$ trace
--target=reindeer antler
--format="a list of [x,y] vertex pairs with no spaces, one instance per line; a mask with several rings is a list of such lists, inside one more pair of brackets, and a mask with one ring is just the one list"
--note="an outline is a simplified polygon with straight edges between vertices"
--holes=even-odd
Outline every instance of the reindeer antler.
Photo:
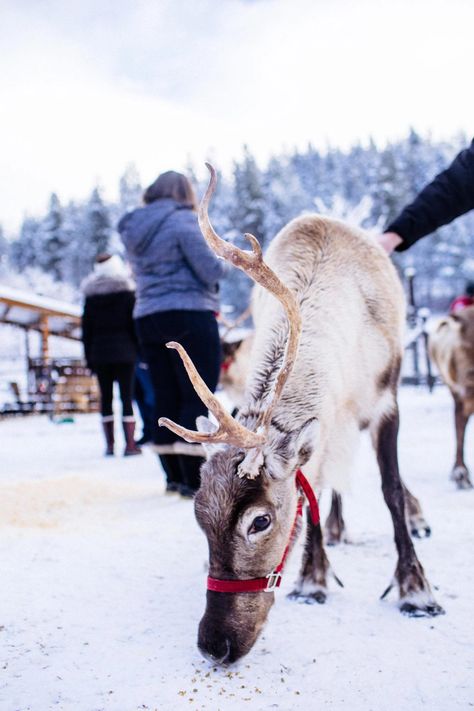
[[214,414],[219,424],[215,432],[209,433],[198,432],[187,429],[164,417],[159,419],[159,425],[166,427],[189,442],[218,442],[232,444],[246,448],[251,448],[263,444],[264,438],[262,434],[253,433],[235,420],[225,409],[209,389],[197,371],[185,349],[178,342],[167,342],[166,347],[177,350],[182,360],[192,384],[195,390],[209,410]]
[[262,252],[259,242],[253,235],[246,233],[245,237],[250,243],[252,251],[242,250],[219,237],[211,225],[208,214],[209,203],[217,183],[216,172],[211,164],[205,163],[210,172],[209,185],[199,207],[198,218],[201,231],[206,240],[215,253],[243,271],[277,298],[284,307],[289,323],[289,333],[284,362],[277,376],[270,403],[257,424],[257,433],[250,431],[229,415],[201,379],[185,350],[178,343],[170,343],[166,346],[177,349],[182,359],[195,390],[220,423],[215,433],[205,434],[188,430],[165,418],[160,418],[159,424],[167,427],[188,441],[199,442],[226,442],[248,449],[262,445],[265,441],[268,428],[275,405],[291,372],[296,358],[301,332],[301,319],[298,304],[292,291],[287,288],[273,271],[263,260]]

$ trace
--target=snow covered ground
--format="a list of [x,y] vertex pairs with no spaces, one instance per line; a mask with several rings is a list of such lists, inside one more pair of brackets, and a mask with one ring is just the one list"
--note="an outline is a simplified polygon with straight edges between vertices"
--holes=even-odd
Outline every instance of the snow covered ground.
[[[0,711],[127,711],[234,710],[350,709],[354,711],[446,711],[474,707],[472,596],[474,589],[474,529],[473,522],[474,492],[456,491],[448,478],[454,452],[450,396],[444,388],[433,394],[407,389],[402,390],[401,468],[407,483],[422,502],[434,535],[415,545],[446,616],[430,619],[407,619],[399,613],[394,595],[382,602],[378,599],[392,577],[396,560],[389,516],[381,497],[379,477],[368,441],[363,440],[354,469],[353,490],[346,498],[346,517],[353,543],[328,550],[329,558],[346,588],[333,587],[326,606],[291,603],[285,597],[297,573],[300,550],[294,552],[263,635],[249,655],[231,668],[217,669],[201,658],[196,646],[197,625],[204,608],[206,543],[193,518],[192,503],[164,494],[163,476],[151,450],[141,458],[103,459],[97,416],[80,416],[74,424],[54,424],[42,416],[0,422]],[[474,467],[474,440],[468,432],[468,460]]]

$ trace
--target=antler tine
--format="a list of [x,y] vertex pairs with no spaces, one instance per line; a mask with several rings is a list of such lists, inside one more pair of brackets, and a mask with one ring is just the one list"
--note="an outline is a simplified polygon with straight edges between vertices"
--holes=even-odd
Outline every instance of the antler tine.
[[203,433],[187,429],[165,417],[159,419],[159,425],[166,427],[189,442],[199,442],[203,443],[218,442],[249,448],[263,444],[264,438],[262,434],[255,433],[250,431],[240,424],[226,411],[201,378],[185,349],[178,342],[168,342],[167,347],[178,351],[193,386],[203,402],[215,416],[219,424],[217,431],[210,433]]
[[289,334],[284,363],[277,376],[270,405],[263,414],[259,422],[264,428],[268,427],[272,413],[293,367],[296,358],[302,326],[299,307],[293,292],[284,285],[275,273],[263,260],[262,252],[259,242],[252,234],[246,233],[245,236],[252,248],[251,252],[245,251],[225,241],[216,234],[209,220],[208,211],[209,202],[217,183],[216,171],[211,164],[205,163],[210,172],[210,182],[200,205],[198,215],[200,228],[209,245],[217,255],[225,259],[243,271],[277,298],[283,306],[289,322]]
[[209,245],[216,255],[230,262],[235,266],[247,272],[262,262],[262,251],[258,240],[252,235],[246,234],[245,237],[251,242],[252,252],[248,252],[241,250],[217,235],[209,220],[208,211],[210,200],[215,190],[217,183],[217,175],[215,169],[210,163],[205,163],[210,172],[210,180],[206,191],[200,203],[198,210],[198,221],[202,233]]

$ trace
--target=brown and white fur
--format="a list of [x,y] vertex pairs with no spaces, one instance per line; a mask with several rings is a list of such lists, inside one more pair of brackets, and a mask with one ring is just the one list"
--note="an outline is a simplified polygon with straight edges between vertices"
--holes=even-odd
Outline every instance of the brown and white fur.
[[240,340],[232,342],[221,341],[224,359],[220,374],[219,383],[220,387],[225,391],[237,412],[241,408],[245,391],[245,385],[250,365],[251,352],[253,341],[253,335],[250,331],[250,335]]
[[460,489],[468,489],[472,487],[469,471],[464,460],[464,445],[465,433],[469,418],[474,412],[474,305],[441,319],[429,337],[429,348],[430,356],[435,363],[444,381],[449,388],[454,400],[454,405],[456,440],[456,455],[451,477]]
[[[248,579],[267,576],[279,563],[290,537],[297,504],[295,471],[301,467],[312,485],[343,489],[360,429],[369,427],[380,468],[383,493],[392,517],[398,558],[394,577],[399,593],[402,612],[433,615],[443,612],[435,601],[407,529],[403,489],[398,470],[397,451],[398,418],[397,389],[402,350],[404,303],[402,288],[388,257],[367,235],[313,214],[293,220],[272,241],[263,264],[256,240],[251,237],[252,253],[239,251],[218,237],[208,222],[207,205],[215,185],[215,171],[211,168],[211,182],[199,212],[201,229],[216,252],[244,270],[267,288],[256,287],[254,312],[255,334],[251,360],[252,365],[238,422],[232,421],[192,369],[182,348],[175,343],[197,390],[219,420],[219,428],[204,417],[199,424],[202,433],[191,432],[164,418],[160,422],[191,441],[201,441],[214,451],[201,470],[202,485],[195,498],[195,515],[209,542],[209,576],[219,579]],[[224,593],[207,590],[207,608],[199,626],[198,645],[203,654],[217,663],[232,662],[249,652],[263,626],[274,599],[274,592]],[[329,565],[323,546],[321,527],[308,522],[305,550],[300,575],[292,596],[314,602],[325,598]]]
[[[227,367],[223,371],[219,380],[220,386],[229,398],[237,413],[242,407],[247,376],[250,368],[253,339],[253,331],[243,339],[229,344],[223,344],[227,358]],[[324,527],[324,539],[327,545],[334,545],[344,542],[348,542],[346,527],[343,515],[343,501],[341,493],[334,490],[332,492],[330,509]],[[419,501],[402,482],[405,500],[405,507],[407,522],[412,536],[416,538],[422,538],[431,536],[431,528],[425,518]]]

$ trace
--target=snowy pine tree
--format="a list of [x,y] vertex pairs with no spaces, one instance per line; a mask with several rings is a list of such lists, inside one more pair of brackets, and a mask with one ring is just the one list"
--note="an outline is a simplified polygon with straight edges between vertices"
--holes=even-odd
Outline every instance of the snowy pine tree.
[[65,250],[67,243],[63,228],[64,217],[62,206],[56,193],[53,193],[50,198],[48,213],[41,223],[40,228],[39,251],[36,262],[43,270],[53,276],[57,281],[61,281],[63,274],[62,264],[65,254]]
[[265,241],[268,244],[286,223],[306,210],[311,208],[311,199],[305,192],[300,178],[293,162],[285,157],[277,158],[273,157],[269,162],[268,166],[262,177],[262,188],[265,204],[263,221]]
[[23,222],[20,231],[19,237],[11,244],[10,251],[10,262],[14,268],[21,272],[28,268],[33,267],[38,265],[38,258],[41,248],[39,243],[40,239],[40,222],[32,217],[26,217]]
[[[234,185],[230,182],[225,180],[222,174],[218,170],[216,191],[210,207],[210,218],[215,229],[222,238],[232,242],[243,249],[248,249],[248,243],[244,240],[242,232],[235,228],[233,222],[235,203]],[[234,319],[247,308],[249,300],[252,282],[240,269],[228,268],[221,284],[221,299],[224,316],[230,320]],[[207,186],[207,181],[199,186],[198,193],[202,195]]]
[[133,163],[130,163],[121,177],[119,181],[119,209],[120,215],[134,209],[140,205],[143,192],[139,174],[136,167]]
[[[436,142],[412,129],[405,138],[378,148],[372,140],[366,146],[358,144],[345,151],[335,148],[320,151],[310,145],[304,150],[296,150],[289,154],[272,156],[264,169],[259,168],[249,148],[245,147],[243,157],[235,163],[232,178],[219,175],[217,190],[210,205],[211,220],[220,235],[247,250],[243,232],[253,232],[265,248],[284,224],[303,212],[319,210],[382,231],[404,206],[412,200],[420,189],[449,164],[459,150],[469,143],[462,134],[450,141]],[[62,206],[57,196],[52,195],[47,216],[37,219],[29,217],[24,220],[17,239],[9,245],[10,261],[15,269],[22,270],[39,267],[56,279],[66,281],[76,287],[91,268],[96,255],[103,250],[121,251],[122,245],[112,227],[122,214],[140,205],[142,190],[136,167],[129,165],[120,181],[117,204],[105,205],[97,188],[88,201]],[[415,267],[418,304],[444,310],[452,298],[464,288],[465,280],[474,278],[474,212],[442,228],[404,253],[394,255],[394,260],[402,271],[408,266]],[[222,283],[222,300],[238,314],[246,308],[252,284],[239,270],[230,268]],[[207,177],[198,187],[198,196],[202,195],[207,183]]]
[[88,258],[87,243],[85,231],[85,206],[71,201],[66,207],[64,211],[64,231],[67,242],[66,255],[64,266],[64,272],[66,280],[77,288],[90,269],[90,263]]
[[233,227],[242,234],[248,232],[254,235],[263,246],[264,239],[264,218],[265,208],[262,187],[262,176],[254,158],[247,146],[244,146],[244,155],[242,161],[234,163],[234,204],[232,214]]
[[108,209],[101,197],[98,188],[95,188],[87,204],[85,212],[85,237],[93,260],[98,254],[108,252],[111,234],[111,223]]
[[3,228],[0,224],[0,265],[4,265],[8,256],[9,250],[9,244],[4,234]]

